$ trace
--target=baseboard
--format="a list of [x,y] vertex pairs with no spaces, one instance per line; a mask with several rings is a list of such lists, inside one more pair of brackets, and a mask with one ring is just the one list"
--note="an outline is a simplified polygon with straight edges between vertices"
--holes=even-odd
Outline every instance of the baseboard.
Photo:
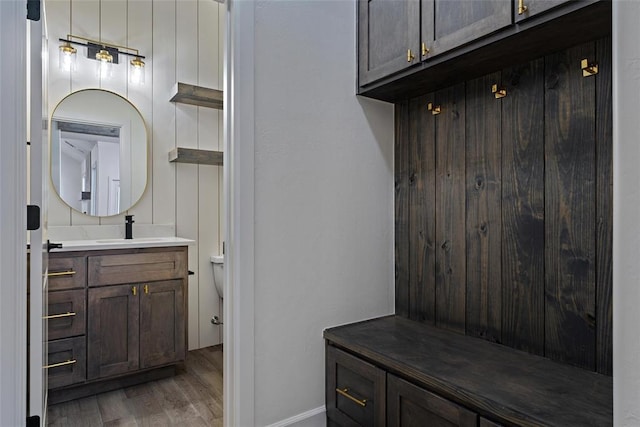
[[280,421],[266,427],[286,427],[291,426],[302,421],[304,421],[310,418],[320,414],[325,413],[325,406],[323,406],[313,409]]

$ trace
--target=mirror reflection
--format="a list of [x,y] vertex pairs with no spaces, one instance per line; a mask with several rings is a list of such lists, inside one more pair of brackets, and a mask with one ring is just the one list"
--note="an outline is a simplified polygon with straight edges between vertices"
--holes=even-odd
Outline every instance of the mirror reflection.
[[141,197],[146,186],[147,172],[147,136],[143,119],[135,107],[124,98],[114,93],[95,89],[89,89],[72,93],[59,103],[52,115],[50,139],[51,151],[51,176],[53,185],[60,198],[73,209],[92,216],[108,216],[122,213],[134,205]]

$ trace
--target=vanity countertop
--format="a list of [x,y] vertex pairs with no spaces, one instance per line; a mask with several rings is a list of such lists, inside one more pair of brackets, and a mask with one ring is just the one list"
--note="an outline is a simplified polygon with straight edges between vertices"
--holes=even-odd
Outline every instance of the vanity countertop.
[[177,237],[144,237],[140,238],[128,239],[121,238],[86,240],[72,240],[56,242],[57,243],[62,243],[62,248],[58,249],[52,249],[52,252],[87,251],[92,250],[124,249],[131,248],[166,247],[175,246],[185,246],[195,244],[194,240]]

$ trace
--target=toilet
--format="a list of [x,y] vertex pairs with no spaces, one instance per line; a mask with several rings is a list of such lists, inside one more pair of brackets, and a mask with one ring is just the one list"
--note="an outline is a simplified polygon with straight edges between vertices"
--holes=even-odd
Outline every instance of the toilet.
[[222,300],[224,292],[224,269],[223,271],[224,263],[224,255],[212,255],[210,258],[213,267],[213,271],[214,283],[219,296]]

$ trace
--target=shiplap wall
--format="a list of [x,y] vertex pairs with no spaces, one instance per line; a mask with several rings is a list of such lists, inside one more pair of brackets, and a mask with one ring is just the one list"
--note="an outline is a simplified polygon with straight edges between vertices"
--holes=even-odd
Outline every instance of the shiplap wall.
[[[189,269],[196,273],[189,280],[189,348],[194,349],[221,343],[221,327],[210,324],[211,315],[220,315],[220,302],[214,287],[210,255],[222,253],[221,203],[222,199],[222,168],[217,166],[168,163],[168,152],[176,146],[222,151],[222,113],[217,110],[169,102],[173,86],[179,81],[222,90],[223,62],[224,6],[210,0],[45,0],[46,18],[49,41],[49,99],[48,112],[52,112],[59,101],[71,92],[88,88],[101,88],[115,92],[126,98],[139,109],[147,126],[149,149],[148,183],[141,200],[126,213],[135,215],[135,224],[174,224],[177,236],[193,239],[198,243],[189,247]],[[133,85],[128,82],[128,57],[124,57],[120,64],[114,66],[113,77],[101,81],[95,71],[95,61],[87,59],[84,48],[78,49],[77,71],[62,72],[58,66],[58,39],[66,37],[68,33],[113,44],[137,48],[145,58],[146,85]],[[110,225],[124,223],[124,215],[98,218],[84,215],[67,207],[50,187],[49,226]]]

